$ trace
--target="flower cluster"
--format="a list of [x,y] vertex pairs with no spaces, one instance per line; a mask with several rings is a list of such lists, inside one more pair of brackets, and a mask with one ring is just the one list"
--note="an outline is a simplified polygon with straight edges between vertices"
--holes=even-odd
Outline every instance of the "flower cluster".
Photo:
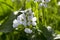
[[46,2],[47,3],[51,1],[49,0],[33,0],[36,2]]
[[47,4],[45,4],[51,1],[49,0],[41,0],[41,4],[40,2],[39,6],[47,7]]
[[[33,13],[31,9],[29,9],[22,11],[18,11],[14,12],[15,15],[19,14],[17,13],[19,12],[23,13],[18,16],[17,15],[17,19],[14,19],[13,22],[13,28],[17,28],[19,25],[23,25],[24,27],[32,25],[32,26],[36,26],[36,17],[34,17],[34,11]],[[25,31],[27,33],[31,33],[33,31],[28,28],[25,28],[24,32]]]
[[51,1],[52,0],[36,0],[33,2],[40,2],[39,5],[40,6],[47,7],[47,4],[45,4]]
[[[23,13],[21,14],[16,18],[18,19],[14,19],[13,24],[13,26],[14,28],[18,26],[19,25],[30,26],[31,25],[36,26],[36,17],[34,17],[34,12],[30,11],[32,10],[30,9],[23,11],[19,11]],[[16,11],[15,14],[17,13]],[[26,11],[26,12],[25,13],[25,11]]]

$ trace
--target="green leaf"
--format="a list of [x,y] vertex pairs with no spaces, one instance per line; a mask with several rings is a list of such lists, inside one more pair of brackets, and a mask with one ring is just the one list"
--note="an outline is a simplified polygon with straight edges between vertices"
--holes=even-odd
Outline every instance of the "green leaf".
[[13,21],[16,17],[12,12],[7,19],[5,21],[0,27],[0,32],[4,32],[5,33],[9,32],[13,30],[12,25],[13,25]]
[[53,38],[52,33],[49,32],[45,26],[41,25],[39,27],[42,32],[42,33],[47,40],[52,40]]
[[10,5],[4,2],[2,2],[0,1],[1,4],[4,4],[12,9],[14,8]]

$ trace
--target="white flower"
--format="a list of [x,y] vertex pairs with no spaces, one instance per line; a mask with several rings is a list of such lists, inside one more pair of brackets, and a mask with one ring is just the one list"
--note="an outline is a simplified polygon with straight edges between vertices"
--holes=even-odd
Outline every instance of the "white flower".
[[36,26],[36,22],[32,22],[32,25],[35,26]]
[[60,4],[60,0],[58,3],[58,7]]
[[39,6],[43,6],[43,3],[40,3]]
[[34,21],[36,21],[36,17],[34,17],[34,12],[30,11],[32,10],[30,8],[27,14],[28,16],[28,23],[29,27],[32,23],[33,26],[36,26],[36,22]]
[[56,33],[52,34],[53,36],[54,38],[56,35]]
[[36,17],[33,17],[32,20],[32,25],[35,26],[36,26]]
[[26,28],[23,30],[27,33],[32,33],[32,30],[28,28]]
[[22,24],[26,27],[27,25],[26,20],[24,20]]
[[30,11],[32,10],[30,8],[29,11],[27,13],[28,21],[32,21],[31,20],[33,17],[34,12]]
[[33,2],[42,2],[43,4],[44,0],[36,0]]
[[14,15],[17,15],[19,11],[16,11],[15,10]]
[[18,23],[23,25],[26,26],[26,18],[25,14],[22,14],[17,17]]
[[36,17],[32,17],[28,22],[29,27],[32,23],[33,26],[36,26]]
[[48,26],[47,28],[50,33],[54,34],[55,33],[53,29],[51,28],[53,27]]
[[23,14],[22,14],[18,16],[17,19],[20,24],[22,24],[22,23],[25,19],[25,15]]
[[44,5],[44,3],[40,3],[39,6],[39,7],[43,7],[42,6],[46,8],[47,6],[46,2]]
[[[19,25],[24,25],[26,28],[27,24],[28,26],[32,25],[35,26],[36,24],[35,20],[36,22],[36,17],[34,17],[34,12],[32,12],[31,8],[23,11],[16,11],[15,14],[17,14],[19,12],[23,13],[21,14],[17,17],[17,21],[16,18],[13,22],[13,27],[17,27]],[[26,14],[25,15],[25,13],[26,13]]]
[[39,2],[43,0],[41,0],[34,0],[34,2]]
[[18,12],[25,13],[26,11],[26,10],[24,11],[20,11]]
[[52,0],[45,0],[46,3],[50,2]]
[[28,16],[28,21],[31,21],[33,17],[34,16]]
[[60,39],[60,34],[59,34],[53,39],[57,40],[55,39]]
[[33,22],[36,21],[36,17],[33,17],[32,20]]
[[52,28],[49,26],[47,28],[50,32]]
[[19,24],[17,20],[15,19],[13,22],[13,28],[16,28]]

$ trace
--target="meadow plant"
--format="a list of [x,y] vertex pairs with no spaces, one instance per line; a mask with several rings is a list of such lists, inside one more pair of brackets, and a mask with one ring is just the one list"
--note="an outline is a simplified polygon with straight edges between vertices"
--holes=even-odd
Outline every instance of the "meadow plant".
[[60,0],[0,0],[0,40],[58,40],[59,39],[60,40],[60,34],[59,36],[60,32]]

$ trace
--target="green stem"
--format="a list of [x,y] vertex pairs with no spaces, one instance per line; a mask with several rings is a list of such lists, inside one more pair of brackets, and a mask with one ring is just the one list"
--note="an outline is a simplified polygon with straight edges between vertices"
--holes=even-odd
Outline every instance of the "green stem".
[[8,34],[6,36],[6,40],[10,40],[10,38]]
[[2,40],[1,36],[0,35],[0,40]]

